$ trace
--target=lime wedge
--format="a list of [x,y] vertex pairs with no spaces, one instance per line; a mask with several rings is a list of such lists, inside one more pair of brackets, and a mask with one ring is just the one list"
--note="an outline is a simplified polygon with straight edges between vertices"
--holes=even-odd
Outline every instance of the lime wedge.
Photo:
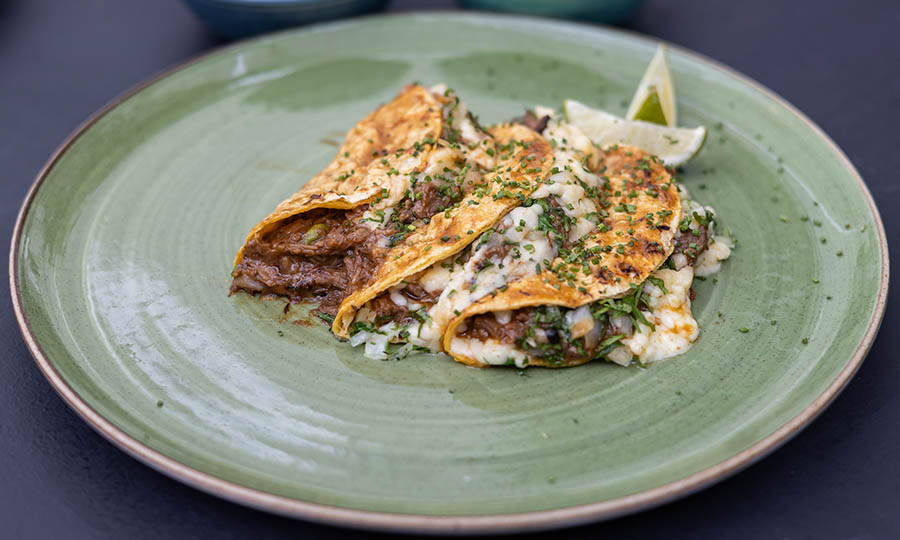
[[640,106],[635,114],[627,117],[630,120],[638,120],[661,125],[669,125],[664,112],[657,92],[655,86],[651,86],[648,91],[646,98]]
[[642,78],[634,95],[625,117],[629,120],[638,120],[673,127],[677,126],[677,112],[674,88],[665,55],[666,46],[660,45]]
[[706,131],[705,127],[691,128],[677,128],[636,120],[632,121],[624,119],[597,109],[593,109],[575,100],[564,100],[563,113],[566,121],[578,128],[595,144],[601,147],[614,144],[627,144],[656,155],[668,165],[674,167],[686,162],[699,152],[706,138]]

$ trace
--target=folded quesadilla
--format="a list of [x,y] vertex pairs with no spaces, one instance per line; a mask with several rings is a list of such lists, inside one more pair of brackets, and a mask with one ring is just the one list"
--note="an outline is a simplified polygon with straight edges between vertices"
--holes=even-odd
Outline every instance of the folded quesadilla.
[[597,153],[584,165],[601,181],[586,188],[579,204],[592,205],[597,209],[590,213],[591,229],[580,235],[559,235],[560,243],[555,257],[542,260],[530,275],[511,281],[494,294],[484,296],[463,310],[449,323],[443,338],[443,347],[456,360],[473,366],[500,365],[563,367],[604,358],[625,335],[619,317],[635,317],[638,323],[648,323],[642,311],[649,299],[644,291],[645,281],[669,258],[675,247],[675,237],[681,218],[681,206],[678,190],[670,174],[658,159],[633,147],[613,146]]

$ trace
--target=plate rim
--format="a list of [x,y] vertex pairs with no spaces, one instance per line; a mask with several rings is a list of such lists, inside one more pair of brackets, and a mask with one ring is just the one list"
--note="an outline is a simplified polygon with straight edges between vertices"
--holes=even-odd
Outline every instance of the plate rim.
[[[436,11],[378,14],[268,33],[210,49],[161,70],[115,97],[81,123],[58,147],[40,170],[31,185],[18,212],[11,240],[9,263],[9,283],[13,309],[25,343],[43,375],[68,406],[104,438],[137,460],[165,475],[206,493],[256,509],[319,523],[372,530],[414,533],[460,534],[524,532],[571,526],[608,519],[654,507],[699,491],[740,471],[771,453],[811,423],[844,389],[862,364],[880,328],[887,302],[890,262],[885,230],[879,211],[865,182],[853,164],[836,143],[815,123],[783,97],[750,77],[702,53],[638,32],[609,26],[510,14],[480,14],[469,12],[440,10]],[[548,510],[481,515],[427,515],[354,509],[306,501],[263,491],[226,480],[190,467],[153,449],[126,433],[87,404],[55,369],[37,341],[23,307],[18,262],[24,224],[36,195],[49,173],[73,144],[102,117],[141,91],[166,78],[204,60],[256,42],[291,34],[309,33],[379,20],[402,18],[445,18],[449,16],[462,20],[503,19],[584,31],[604,32],[651,44],[664,44],[678,54],[735,78],[778,104],[807,124],[840,160],[862,191],[876,225],[881,257],[880,281],[873,314],[862,340],[847,363],[823,392],[806,408],[763,439],[725,460],[663,485],[612,499]]]

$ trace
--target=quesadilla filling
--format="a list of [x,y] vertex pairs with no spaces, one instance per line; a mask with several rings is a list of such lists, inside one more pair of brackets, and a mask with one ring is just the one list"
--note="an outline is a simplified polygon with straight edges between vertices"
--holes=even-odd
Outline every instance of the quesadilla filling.
[[[411,149],[398,149],[392,154],[386,149],[373,151],[370,159],[386,167],[397,163],[398,168],[390,168],[386,174],[390,180],[375,199],[367,204],[348,210],[326,208],[313,210],[281,221],[278,226],[247,242],[242,259],[233,271],[232,291],[288,296],[293,301],[312,301],[318,303],[317,310],[323,318],[333,317],[343,299],[369,282],[390,249],[402,243],[409,234],[428,222],[432,216],[457,206],[464,196],[463,186],[484,174],[492,165],[494,142],[455,94],[444,87],[435,87],[431,89],[443,105],[444,127],[438,141],[426,139],[415,143]],[[413,157],[426,150],[432,150],[424,167],[420,169],[403,166],[412,160],[399,160],[407,154]]]
[[315,300],[322,312],[333,315],[349,289],[361,286],[369,280],[373,268],[377,267],[383,257],[382,239],[371,230],[360,225],[364,208],[349,211],[333,210],[317,210],[285,220],[279,227],[247,243],[243,259],[233,271],[232,292],[242,290],[253,293],[280,295],[289,297],[294,301]]

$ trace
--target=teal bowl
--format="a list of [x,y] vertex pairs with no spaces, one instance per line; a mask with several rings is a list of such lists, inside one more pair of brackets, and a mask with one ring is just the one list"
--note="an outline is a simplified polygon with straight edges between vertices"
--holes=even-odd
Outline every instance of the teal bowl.
[[643,0],[556,0],[552,1],[544,0],[459,0],[459,4],[465,8],[525,14],[609,23],[619,23],[630,17],[642,4]]
[[208,26],[220,35],[232,38],[239,38],[289,27],[376,12],[383,9],[388,0],[184,0],[190,9]]

